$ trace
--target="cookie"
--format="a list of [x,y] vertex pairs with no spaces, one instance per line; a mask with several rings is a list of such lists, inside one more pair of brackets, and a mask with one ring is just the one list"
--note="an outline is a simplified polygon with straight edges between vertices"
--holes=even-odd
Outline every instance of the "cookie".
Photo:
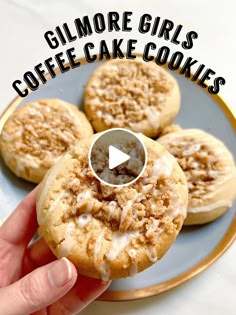
[[105,63],[94,71],[86,85],[85,89],[84,98],[85,111],[94,128],[98,132],[111,128],[119,127],[129,129],[135,132],[140,132],[149,137],[154,138],[160,133],[163,128],[171,123],[178,113],[180,105],[180,94],[177,82],[168,72],[152,62],[146,63],[140,58],[133,60],[113,60]]
[[37,215],[39,226],[39,232],[44,238],[55,255],[59,258],[65,256],[73,262],[81,274],[88,276],[105,280],[132,276],[150,266],[164,255],[175,239],[181,227],[186,215],[188,197],[186,180],[184,174],[175,159],[158,143],[144,136],[140,135],[147,148],[148,160],[145,170],[137,181],[128,186],[112,187],[104,184],[95,177],[89,166],[88,157],[89,148],[98,135],[97,134],[88,139],[81,140],[71,151],[66,153],[48,173],[42,182],[37,199]]
[[159,136],[161,137],[167,134],[175,132],[182,130],[182,129],[179,125],[175,124],[171,124],[173,125],[170,125],[166,127],[162,130],[160,135]]
[[73,105],[58,99],[45,99],[26,104],[18,109],[9,117],[2,130],[0,138],[0,147],[2,156],[6,164],[17,176],[36,183],[40,182],[48,170],[52,167],[62,154],[73,146],[80,139],[91,136],[93,132],[92,128],[84,113],[80,112],[77,107]]
[[231,206],[236,194],[236,170],[234,160],[231,154],[223,142],[211,135],[199,129],[187,129],[170,133],[158,139],[158,142],[164,146],[170,153],[176,157],[187,178],[189,193],[189,200],[187,217],[184,223],[185,225],[200,224],[210,222],[221,216]]

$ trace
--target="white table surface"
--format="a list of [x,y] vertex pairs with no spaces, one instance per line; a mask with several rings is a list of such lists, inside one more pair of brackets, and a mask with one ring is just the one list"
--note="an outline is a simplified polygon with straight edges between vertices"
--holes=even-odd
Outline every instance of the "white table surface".
[[[136,1],[119,0],[115,1],[73,0],[0,0],[0,56],[1,60],[0,73],[0,113],[16,95],[11,85],[14,80],[21,77],[26,70],[31,70],[36,64],[55,54],[47,45],[43,37],[46,31],[66,22],[72,23],[75,18],[87,15],[91,16],[98,12],[117,11],[122,12],[126,10],[134,12],[134,19],[144,13],[150,13],[154,16],[159,16],[173,20],[177,24],[183,24],[186,30],[196,30],[200,36],[192,49],[184,53],[193,57],[210,67],[227,80],[227,84],[221,89],[221,94],[236,112],[235,90],[236,82],[236,45],[235,36],[236,22],[235,15],[236,5],[234,0],[223,1],[203,0],[194,1],[184,0],[157,0]],[[123,302],[94,302],[80,314],[86,315],[93,314],[110,314],[114,315],[123,314],[132,315],[177,314],[186,315],[205,314],[209,315],[236,314],[236,300],[235,296],[236,288],[236,244],[234,243],[231,247],[213,266],[196,278],[176,289],[158,296],[137,301]],[[102,38],[96,35],[89,38],[96,44],[103,38],[108,40],[117,37],[115,33],[105,33]],[[152,40],[152,37],[142,36],[135,32],[125,34],[122,38],[137,37],[141,46],[143,40]],[[86,41],[81,40],[70,44],[67,48],[74,46],[79,47]],[[63,50],[58,48],[57,52]],[[176,46],[176,50],[180,49]]]

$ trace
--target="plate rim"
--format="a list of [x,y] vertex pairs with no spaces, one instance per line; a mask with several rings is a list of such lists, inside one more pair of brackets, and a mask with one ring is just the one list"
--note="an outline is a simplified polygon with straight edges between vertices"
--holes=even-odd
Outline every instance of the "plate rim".
[[[229,227],[221,240],[211,252],[197,264],[191,268],[177,276],[171,279],[155,285],[137,289],[113,291],[114,290],[107,290],[96,300],[105,301],[128,301],[141,299],[157,295],[166,292],[179,286],[185,283],[198,275],[212,265],[215,261],[219,259],[232,244],[236,238],[236,214],[235,214]],[[204,92],[208,94],[220,108],[225,115],[235,133],[236,133],[236,115],[228,103],[224,100],[222,96],[208,93],[206,88]],[[0,133],[9,116],[11,115],[24,98],[16,96],[3,111],[0,116]],[[89,64],[84,57],[80,57],[75,60],[75,62],[79,62],[83,65]],[[59,67],[54,70],[57,74],[61,74]],[[50,74],[46,73],[46,78],[51,80]],[[190,81],[199,87],[196,82]],[[65,66],[69,66],[69,63],[65,63]],[[167,69],[166,64],[163,68]],[[98,60],[94,61],[98,63]]]

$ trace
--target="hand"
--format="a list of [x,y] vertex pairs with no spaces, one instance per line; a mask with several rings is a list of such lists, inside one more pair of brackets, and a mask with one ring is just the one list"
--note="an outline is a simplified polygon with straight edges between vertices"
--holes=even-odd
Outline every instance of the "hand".
[[48,314],[53,315],[67,315],[76,314],[97,297],[109,286],[109,282],[104,284],[99,280],[90,278],[77,274],[76,268],[68,259],[64,258],[57,260],[42,238],[38,240],[28,247],[28,244],[37,230],[37,225],[35,203],[38,188],[36,188],[24,199],[3,225],[0,229],[0,314],[9,315],[22,315],[31,314],[44,315]]

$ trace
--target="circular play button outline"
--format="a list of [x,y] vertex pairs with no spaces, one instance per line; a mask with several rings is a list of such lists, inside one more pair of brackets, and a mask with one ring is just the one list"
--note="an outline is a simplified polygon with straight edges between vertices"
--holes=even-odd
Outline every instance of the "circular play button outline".
[[[128,186],[132,184],[138,180],[143,173],[146,167],[147,161],[147,150],[145,145],[143,141],[140,136],[141,134],[139,133],[135,133],[127,129],[123,128],[112,128],[99,133],[98,135],[93,141],[89,149],[88,156],[89,166],[94,176],[101,182],[106,185],[113,187],[121,187]],[[116,184],[110,183],[106,181],[100,177],[98,175],[94,169],[92,161],[91,162],[92,151],[98,140],[102,137],[108,133],[115,132],[115,131],[119,131],[127,133],[136,139],[142,147],[144,155],[144,163],[142,164],[142,168],[138,175],[132,180],[129,182],[120,184]],[[125,155],[128,155],[114,146],[118,143],[115,143],[115,145],[110,144],[109,146],[108,144],[108,154],[113,151],[113,155],[115,153],[117,154],[119,150],[120,152],[120,156],[124,158],[125,160]],[[108,164],[111,165],[116,164],[109,161],[108,162]],[[117,166],[121,165],[126,162],[124,160],[124,162],[118,164]],[[114,168],[108,169],[112,170],[117,167],[115,167]],[[130,159],[127,157],[126,161]],[[108,159],[111,157],[109,155]],[[112,147],[113,149],[109,148]]]

